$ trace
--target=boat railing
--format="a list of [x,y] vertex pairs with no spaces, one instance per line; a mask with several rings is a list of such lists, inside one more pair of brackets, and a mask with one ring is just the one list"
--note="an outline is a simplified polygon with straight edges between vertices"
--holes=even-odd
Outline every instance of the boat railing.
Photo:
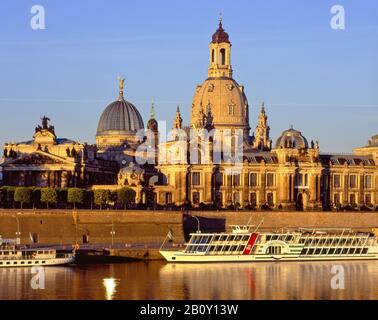
[[36,255],[28,254],[30,255],[0,255],[0,260],[41,260],[46,259],[65,258],[69,258],[73,257],[73,254],[71,253],[57,253],[57,254],[45,257],[43,257]]
[[253,225],[230,225],[231,228],[233,233],[246,233],[250,232],[251,229],[256,227]]
[[323,233],[336,232],[340,232],[344,233],[346,232],[353,233],[354,231],[353,229],[349,228],[298,228],[298,232],[299,231],[303,233],[311,233],[315,234],[316,233],[320,234]]

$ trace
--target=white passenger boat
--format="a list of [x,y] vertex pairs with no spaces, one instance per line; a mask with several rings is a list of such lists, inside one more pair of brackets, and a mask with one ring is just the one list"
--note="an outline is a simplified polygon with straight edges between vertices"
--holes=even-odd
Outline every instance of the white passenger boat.
[[162,256],[169,262],[239,262],[262,261],[305,261],[328,260],[359,260],[378,259],[378,251],[377,238],[374,233],[354,231],[350,229],[299,229],[294,231],[278,232],[258,232],[257,228],[247,225],[234,225],[230,233],[192,233],[191,237],[184,250],[178,251],[159,249]]
[[75,253],[57,253],[55,249],[47,248],[36,248],[32,249],[28,248],[23,248],[16,245],[16,240],[5,240],[0,237],[0,268],[7,267],[27,267],[38,266],[61,265],[68,264],[73,262],[75,257]]

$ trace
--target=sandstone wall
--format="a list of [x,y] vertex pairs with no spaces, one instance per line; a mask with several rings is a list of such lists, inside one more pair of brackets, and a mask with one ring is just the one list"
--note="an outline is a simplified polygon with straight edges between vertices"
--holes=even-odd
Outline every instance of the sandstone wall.
[[[14,238],[17,227],[17,217],[19,221],[22,243],[29,243],[29,233],[36,233],[39,237],[39,243],[70,244],[75,242],[75,237],[81,243],[83,234],[88,234],[90,243],[102,243],[109,244],[111,240],[112,220],[114,224],[115,235],[113,241],[125,243],[138,243],[161,242],[167,234],[168,228],[172,229],[175,243],[183,241],[182,218],[182,212],[168,211],[121,211],[77,210],[77,214],[67,210],[24,210],[19,214],[20,210],[0,210],[0,234],[4,238]],[[246,224],[251,217],[250,224],[257,225],[264,216],[263,229],[295,228],[299,227],[314,228],[332,228],[337,227],[344,228],[365,229],[378,228],[378,212],[372,212],[255,212],[251,213],[245,212],[203,212],[193,211],[192,214],[205,217],[222,218],[226,219],[227,229],[233,224]]]

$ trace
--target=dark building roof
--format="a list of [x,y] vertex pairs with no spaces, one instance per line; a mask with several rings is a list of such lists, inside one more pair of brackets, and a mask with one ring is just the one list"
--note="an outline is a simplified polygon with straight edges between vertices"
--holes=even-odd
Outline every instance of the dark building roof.
[[371,156],[364,156],[349,154],[339,154],[341,155],[333,154],[321,154],[320,157],[321,161],[323,165],[327,165],[331,163],[333,165],[345,165],[345,164],[353,166],[358,166],[362,164],[362,165],[373,166],[376,164],[375,163]]
[[301,132],[296,130],[292,127],[289,129],[284,131],[278,139],[277,138],[276,144],[276,148],[308,148],[308,144],[307,139],[303,136]]
[[[57,137],[56,142],[58,145],[65,144],[73,144],[78,143],[75,141],[70,139],[64,138],[58,138]],[[33,145],[32,144],[36,141],[32,140],[30,140],[26,141],[18,142],[17,144]]]
[[144,125],[143,120],[139,112],[135,106],[131,103],[127,101],[122,98],[120,98],[107,106],[100,117],[97,129],[97,135],[105,135],[111,131],[117,131],[122,134],[131,134],[135,132],[140,129],[144,129]]
[[222,26],[222,22],[220,20],[218,28],[214,34],[213,33],[212,39],[212,43],[229,43],[229,36],[224,30]]

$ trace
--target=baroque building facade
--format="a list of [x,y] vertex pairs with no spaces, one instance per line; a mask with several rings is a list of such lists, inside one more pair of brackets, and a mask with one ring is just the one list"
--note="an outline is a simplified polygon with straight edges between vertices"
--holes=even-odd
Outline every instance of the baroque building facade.
[[108,184],[115,183],[115,175],[119,167],[116,162],[105,160],[97,157],[97,147],[94,145],[90,145],[63,138],[56,137],[54,126],[47,124],[51,120],[44,116],[42,119],[42,125],[37,126],[32,140],[18,143],[5,143],[3,150],[3,163],[1,164],[3,175],[3,184],[10,186],[30,186],[62,188],[73,187],[87,187],[98,183]]
[[119,78],[119,97],[107,106],[99,118],[96,135],[96,145],[84,144],[66,139],[57,138],[54,127],[48,125],[49,118],[42,118],[42,126],[37,126],[32,141],[4,144],[3,168],[3,185],[24,185],[62,187],[78,186],[97,188],[120,188],[126,186],[136,190],[136,202],[148,205],[228,208],[233,207],[282,209],[287,210],[326,210],[343,207],[378,208],[378,136],[372,137],[367,146],[354,149],[353,153],[340,155],[320,153],[320,143],[309,140],[298,130],[291,127],[286,130],[273,142],[271,137],[266,106],[262,103],[255,130],[251,135],[250,108],[244,87],[234,79],[231,61],[231,41],[220,20],[218,28],[212,37],[209,47],[209,64],[207,77],[202,84],[196,87],[191,106],[190,123],[185,126],[179,106],[174,116],[172,128],[165,140],[161,142],[153,102],[146,128],[137,107],[124,98],[124,78]]
[[[318,142],[309,142],[300,132],[292,127],[282,133],[274,145],[270,137],[270,130],[264,104],[262,104],[255,132],[250,137],[249,107],[244,88],[233,79],[231,60],[231,42],[220,21],[219,26],[210,43],[210,59],[207,79],[196,88],[191,109],[190,127],[183,128],[181,117],[178,110],[173,124],[174,132],[170,140],[159,145],[160,151],[158,170],[165,178],[165,185],[155,187],[158,203],[163,204],[173,203],[177,205],[190,204],[194,206],[205,205],[226,208],[230,206],[251,207],[259,208],[264,207],[303,210],[327,210],[335,207],[356,206],[376,207],[378,203],[377,136],[372,139],[367,147],[355,149],[352,155],[321,154]],[[235,145],[239,144],[239,153],[243,157],[237,162],[221,158],[223,153],[216,159],[215,145],[220,141],[229,145],[233,151]],[[196,139],[189,135],[188,130],[197,131]],[[239,130],[239,140],[235,137]],[[229,137],[223,135],[227,130]],[[210,133],[215,129],[215,136]],[[208,131],[211,138],[206,137]]]

